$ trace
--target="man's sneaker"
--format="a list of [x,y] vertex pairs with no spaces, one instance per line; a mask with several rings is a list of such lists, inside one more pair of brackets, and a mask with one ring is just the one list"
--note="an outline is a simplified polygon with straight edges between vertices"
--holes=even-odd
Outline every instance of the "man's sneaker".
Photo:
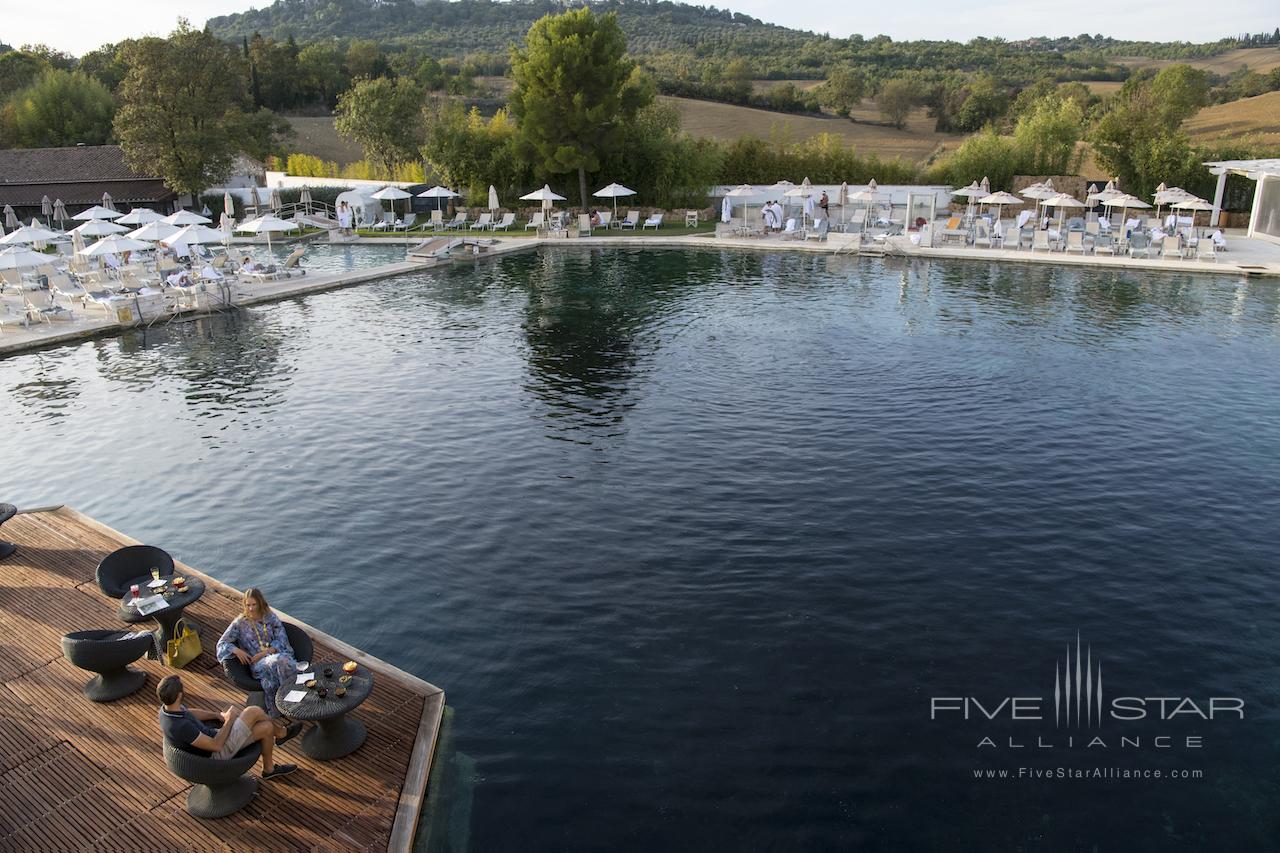
[[276,763],[273,770],[262,774],[262,779],[267,780],[286,775],[296,770],[297,766],[293,764],[280,763]]
[[300,721],[296,721],[289,724],[286,728],[286,734],[276,741],[277,745],[282,744],[290,740],[299,734],[303,728],[304,723]]

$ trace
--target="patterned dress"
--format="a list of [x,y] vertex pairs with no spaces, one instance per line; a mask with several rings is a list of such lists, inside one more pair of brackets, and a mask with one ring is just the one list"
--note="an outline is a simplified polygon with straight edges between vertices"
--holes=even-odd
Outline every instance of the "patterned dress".
[[242,615],[236,618],[227,628],[217,643],[216,652],[218,661],[224,661],[234,658],[233,648],[238,648],[254,657],[263,647],[272,647],[277,651],[249,665],[252,675],[260,681],[264,694],[266,709],[271,716],[280,715],[274,699],[281,684],[292,683],[297,671],[297,661],[282,624],[273,611],[260,621],[249,619]]

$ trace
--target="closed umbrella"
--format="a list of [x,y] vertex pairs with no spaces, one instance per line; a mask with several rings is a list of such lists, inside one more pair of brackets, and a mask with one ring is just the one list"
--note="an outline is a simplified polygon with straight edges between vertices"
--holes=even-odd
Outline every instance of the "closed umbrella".
[[82,254],[86,257],[91,257],[109,254],[121,254],[127,252],[147,250],[152,248],[149,243],[121,235],[112,235],[97,241],[83,250]]
[[979,184],[981,188],[984,192],[989,193],[990,191],[990,184],[988,176],[984,176]]
[[253,208],[255,215],[258,214],[261,203],[260,196],[257,185],[250,187],[250,195],[251,205]]
[[106,220],[112,220],[118,218],[124,215],[113,209],[103,206],[94,206],[72,217],[75,221]]
[[182,209],[160,220],[168,224],[180,227],[193,224],[207,224],[211,223],[211,219],[188,210]]
[[[233,198],[229,192],[224,192],[224,196],[223,200],[224,206],[224,215],[227,216],[234,217],[235,213],[235,206]],[[308,194],[304,187],[303,193]]]
[[500,208],[499,200],[496,188],[494,185],[490,185],[488,192],[488,209],[495,212]]
[[161,214],[149,208],[133,208],[126,214],[115,220],[118,224],[139,226],[154,222],[159,221],[163,218]]
[[222,236],[222,242],[229,245],[233,228],[233,222],[232,215],[225,212],[221,216],[219,225]]
[[394,200],[405,199],[411,198],[412,194],[397,187],[391,186],[387,186],[377,192],[373,193],[372,197],[379,200],[388,200],[392,202],[392,213],[394,216]]
[[54,201],[53,217],[59,224],[59,228],[64,227],[65,220],[68,218],[64,202],[59,198]]
[[6,204],[3,209],[5,221],[5,228],[14,229],[19,227],[19,222],[14,209],[11,205]]
[[[311,207],[313,200],[309,186],[304,186],[300,192],[299,202],[304,206],[307,213],[311,213]],[[235,210],[228,208],[227,213],[233,216]]]
[[114,212],[115,208],[112,197],[108,192],[104,192],[101,201],[102,206]]
[[266,215],[241,223],[235,230],[250,233],[266,233],[269,252],[271,251],[271,233],[295,230],[299,227],[296,223],[282,219],[273,215]]
[[131,239],[153,242],[166,241],[182,229],[162,221],[152,221],[128,233]]
[[845,180],[841,185],[838,191],[837,199],[837,203],[840,207],[841,211],[841,225],[843,230],[845,218],[845,206],[848,202],[849,193],[848,192],[848,184]]
[[84,237],[98,237],[127,232],[128,228],[106,220],[90,220],[72,230]]
[[53,204],[48,195],[43,195],[41,202],[41,213],[46,219],[46,224],[50,224],[53,211]]
[[612,183],[607,186],[593,193],[594,197],[613,198],[614,214],[614,220],[617,220],[617,199],[620,197],[628,197],[636,195],[637,192],[617,183]]
[[73,253],[77,255],[81,254],[85,248],[85,241],[83,235],[77,231],[73,229],[70,233],[72,239],[73,249]]
[[278,211],[282,210],[283,205],[281,197],[278,189],[272,189],[270,194],[269,201],[270,208],[274,211]]

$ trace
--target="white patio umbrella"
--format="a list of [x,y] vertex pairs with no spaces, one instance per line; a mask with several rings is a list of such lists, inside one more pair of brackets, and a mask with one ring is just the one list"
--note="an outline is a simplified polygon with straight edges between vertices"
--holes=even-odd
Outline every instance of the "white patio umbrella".
[[803,199],[802,214],[802,227],[806,225],[806,220],[808,216],[812,211],[812,205],[810,200],[816,194],[807,176],[805,177],[800,185],[792,188],[784,193],[785,197]]
[[162,221],[152,221],[128,233],[128,238],[152,242],[166,241],[182,229]]
[[71,230],[75,233],[79,233],[83,237],[99,237],[128,232],[128,228],[106,220],[93,219]]
[[974,200],[988,194],[975,180],[970,185],[954,190],[950,191],[950,195],[966,199],[966,216],[973,216],[975,203]]
[[193,243],[200,244],[214,244],[223,242],[225,238],[224,232],[199,224],[193,224],[184,227],[165,239],[165,242],[172,246],[184,245]]
[[122,254],[126,252],[148,250],[153,247],[148,243],[121,235],[112,235],[99,240],[85,248],[81,254],[86,257],[91,257],[109,254]]
[[5,227],[12,229],[21,227],[15,211],[11,205],[6,204],[3,209],[5,221]]
[[124,215],[113,209],[102,206],[94,206],[72,217],[75,221],[106,220],[112,220],[120,217]]
[[979,199],[979,203],[989,205],[995,205],[997,209],[996,212],[995,221],[999,222],[1003,206],[1012,206],[1025,204],[1025,199],[1007,192],[1001,191],[996,193],[985,196]]
[[266,233],[269,253],[272,249],[271,242],[271,233],[296,230],[300,227],[296,223],[269,214],[241,223],[235,230],[250,233]]
[[845,206],[847,205],[849,196],[847,180],[841,184],[837,194],[837,202],[841,211],[841,226],[843,230],[845,219]]
[[979,185],[984,192],[990,194],[990,184],[989,179],[985,174]]
[[563,197],[550,189],[549,185],[543,185],[545,187],[520,197],[523,200],[536,200],[541,202],[542,209],[545,212],[550,210],[554,201],[559,200],[567,200]]
[[1122,212],[1120,219],[1120,226],[1122,230],[1126,219],[1126,214],[1128,209],[1148,209],[1152,206],[1140,199],[1127,194],[1123,194],[1107,199],[1103,200],[1102,204],[1109,209],[1120,208]]
[[115,220],[118,224],[139,226],[162,220],[163,216],[159,213],[149,208],[133,208],[126,214]]
[[185,209],[182,209],[160,220],[168,224],[180,227],[193,224],[209,224],[212,220],[209,218]]
[[1162,206],[1166,204],[1172,206],[1174,202],[1186,201],[1196,198],[1193,194],[1179,187],[1167,187],[1162,183],[1153,195],[1153,201],[1155,201],[1157,210],[1157,217],[1160,216]]
[[0,269],[14,269],[18,270],[37,267],[51,263],[51,257],[31,250],[21,246],[12,246],[0,252]]
[[53,211],[53,202],[46,193],[41,200],[41,215],[46,218],[45,224],[50,224]]
[[0,244],[9,246],[30,244],[53,239],[59,236],[57,232],[38,226],[28,225],[19,227],[0,238]]
[[636,191],[630,189],[617,183],[612,183],[593,193],[593,197],[608,198],[613,198],[614,213],[613,218],[617,221],[617,199],[620,197],[627,197],[637,195]]
[[[380,201],[387,201],[392,202],[392,215],[396,215],[396,201],[400,199],[412,199],[414,193],[410,192],[405,192],[398,187],[384,187],[372,196]],[[275,196],[273,192],[273,201],[271,204],[275,204],[274,200]],[[405,208],[406,214],[409,207]]]
[[228,192],[224,192],[223,203],[224,208],[223,215],[235,217],[235,204],[232,195]]
[[746,209],[748,205],[747,199],[753,198],[759,195],[753,186],[748,184],[742,184],[726,193],[726,199],[742,199],[743,211],[743,224],[745,225],[747,216]]
[[112,211],[116,211],[112,197],[109,193],[104,191],[101,201],[102,206]]
[[220,217],[219,229],[222,236],[222,241],[225,245],[230,243],[233,226],[232,214],[225,212]]
[[54,200],[53,217],[58,222],[61,228],[64,224],[66,219],[68,218],[64,202],[59,198]]
[[419,198],[433,198],[442,199],[459,197],[458,193],[438,185],[418,194]]
[[488,193],[488,209],[493,212],[496,212],[500,207],[499,199],[495,185],[490,185]]
[[1192,197],[1175,202],[1170,206],[1175,210],[1188,210],[1192,211],[1192,227],[1195,228],[1195,213],[1201,211],[1212,211],[1214,208],[1213,204],[1202,198],[1192,196]]
[[848,196],[848,200],[862,204],[868,211],[867,219],[864,219],[864,229],[871,223],[869,222],[870,216],[869,212],[878,199],[878,195],[870,185],[867,189],[859,191]]
[[1061,229],[1065,220],[1066,211],[1069,209],[1083,209],[1086,205],[1068,194],[1063,193],[1047,199],[1044,202],[1046,207],[1052,207],[1058,210],[1059,214],[1059,229]]

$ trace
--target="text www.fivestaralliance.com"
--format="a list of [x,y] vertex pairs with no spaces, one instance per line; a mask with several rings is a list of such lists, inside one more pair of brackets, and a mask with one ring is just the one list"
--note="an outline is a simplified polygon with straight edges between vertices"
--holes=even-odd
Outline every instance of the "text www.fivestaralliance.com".
[[1174,770],[1101,767],[1069,768],[1063,767],[1043,769],[1020,767],[1015,769],[982,768],[971,770],[974,779],[1021,781],[1052,780],[1095,780],[1100,781],[1201,779],[1205,776],[1201,769],[1178,769]]

